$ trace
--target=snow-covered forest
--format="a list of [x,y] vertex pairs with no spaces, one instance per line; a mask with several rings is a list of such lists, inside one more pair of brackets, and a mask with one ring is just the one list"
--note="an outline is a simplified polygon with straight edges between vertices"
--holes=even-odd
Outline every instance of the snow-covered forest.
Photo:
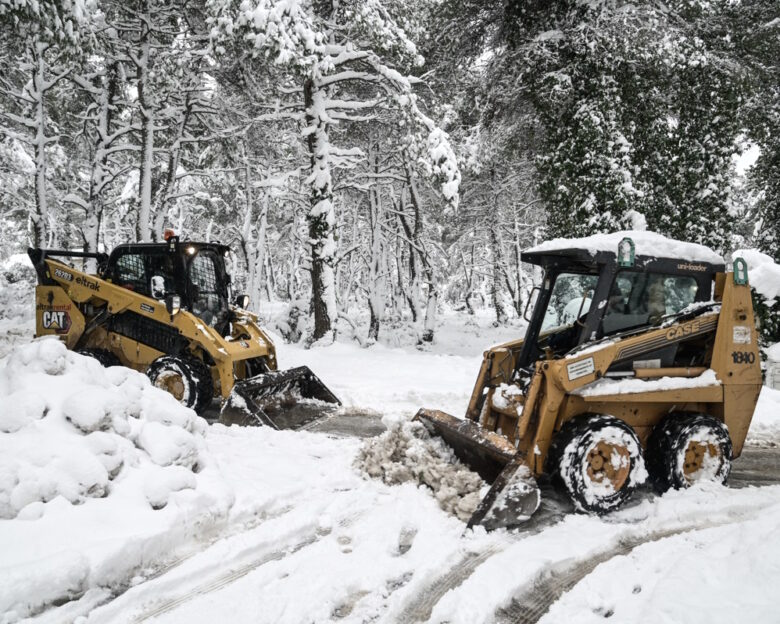
[[121,242],[160,240],[166,227],[187,239],[218,240],[234,248],[234,274],[257,310],[266,300],[285,303],[287,339],[328,340],[342,325],[370,343],[388,323],[410,322],[420,343],[434,339],[437,311],[446,306],[468,313],[488,307],[499,325],[521,314],[533,274],[522,263],[522,249],[545,238],[644,227],[681,239],[707,244],[725,254],[738,247],[755,247],[780,261],[780,11],[776,0],[561,1],[399,0],[0,0],[0,212],[3,256],[24,251],[26,245],[104,251]]
[[475,624],[656,624],[776,623],[780,564],[780,0],[0,0],[0,623]]

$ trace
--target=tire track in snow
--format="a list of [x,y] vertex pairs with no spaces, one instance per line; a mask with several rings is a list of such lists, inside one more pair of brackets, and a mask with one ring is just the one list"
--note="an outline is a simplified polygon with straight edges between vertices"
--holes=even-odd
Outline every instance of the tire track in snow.
[[493,546],[477,553],[473,552],[465,555],[445,574],[437,578],[419,591],[403,609],[396,621],[408,624],[428,621],[434,608],[439,601],[448,591],[461,585],[474,571],[482,563],[505,548],[508,544],[501,546]]
[[596,567],[616,557],[628,555],[639,546],[673,536],[742,522],[755,516],[765,507],[760,507],[734,520],[691,524],[681,527],[666,529],[639,536],[630,536],[622,538],[613,546],[589,556],[587,560],[565,560],[556,562],[539,571],[533,580],[520,588],[520,592],[514,595],[510,604],[496,612],[494,621],[498,624],[535,624],[545,615],[552,605],[588,575],[592,573]]
[[[332,533],[332,528],[314,527],[308,530],[304,529],[287,542],[283,547],[274,549],[261,555],[226,572],[214,575],[210,578],[184,592],[157,605],[132,619],[132,624],[140,624],[172,611],[192,600],[219,590],[247,575],[266,564],[281,560],[310,546]],[[340,520],[337,525],[342,528],[348,527],[352,524],[364,513],[359,511],[350,514]],[[230,563],[222,565],[222,570]],[[248,555],[243,552],[243,558]]]
[[[509,606],[496,612],[496,622],[500,624],[531,624],[537,622],[561,596],[572,588],[599,565],[617,556],[626,555],[642,544],[687,532],[731,524],[736,521],[700,524],[657,532],[640,537],[623,539],[615,546],[595,555],[586,562],[576,562],[564,561],[553,564],[544,570],[518,595],[514,596]],[[780,483],[780,450],[775,448],[770,449],[750,447],[745,446],[741,457],[735,460],[730,480],[731,487],[760,486]]]
[[315,532],[290,545],[284,549],[273,551],[228,573],[222,574],[210,581],[197,586],[180,596],[163,603],[133,620],[134,624],[139,624],[169,612],[197,597],[205,595],[218,590],[243,577],[254,570],[268,563],[280,560],[313,544],[323,536]]
[[406,624],[425,622],[429,619],[436,605],[447,592],[460,586],[480,565],[518,540],[532,536],[558,523],[571,510],[568,502],[554,490],[547,481],[540,483],[543,494],[540,508],[529,521],[515,528],[508,536],[508,541],[502,544],[498,544],[478,553],[468,553],[446,573],[426,585],[413,596],[397,617],[397,621]]
[[[54,606],[35,616],[40,623],[72,621],[81,616],[85,616],[95,609],[109,604],[118,599],[131,589],[148,583],[176,569],[191,559],[205,551],[217,543],[250,531],[269,521],[279,518],[292,511],[293,507],[288,505],[271,512],[260,510],[248,516],[246,520],[239,519],[226,527],[213,527],[198,536],[193,542],[186,546],[185,552],[177,557],[152,563],[129,574],[126,580],[120,584],[109,587],[90,588],[72,597],[66,602]],[[129,579],[134,576],[143,579],[139,585],[131,585]]]
[[286,506],[276,511],[271,513],[260,512],[248,520],[240,524],[240,530],[228,530],[220,532],[215,532],[214,535],[198,541],[198,545],[203,546],[198,550],[193,550],[175,559],[165,562],[158,566],[152,566],[150,574],[143,574],[143,583],[152,581],[160,577],[178,567],[190,559],[204,551],[218,542],[252,530],[264,523],[268,521],[273,520],[285,515],[293,510],[293,506]]

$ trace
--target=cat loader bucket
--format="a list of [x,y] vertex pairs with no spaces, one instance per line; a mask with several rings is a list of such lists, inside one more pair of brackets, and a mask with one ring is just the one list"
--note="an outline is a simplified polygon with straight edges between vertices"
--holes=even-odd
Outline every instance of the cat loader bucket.
[[266,372],[236,383],[224,404],[220,413],[220,422],[227,424],[270,426],[275,429],[299,429],[323,417],[335,407],[341,405],[340,401],[308,367],[301,366],[287,370]]

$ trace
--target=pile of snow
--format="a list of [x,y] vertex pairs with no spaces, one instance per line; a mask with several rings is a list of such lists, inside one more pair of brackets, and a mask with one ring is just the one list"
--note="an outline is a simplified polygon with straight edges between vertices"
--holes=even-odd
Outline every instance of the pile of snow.
[[451,447],[438,438],[432,436],[420,422],[397,422],[377,438],[369,439],[357,455],[355,466],[370,477],[378,479],[389,485],[396,485],[408,482],[416,482],[429,488],[442,509],[457,516],[460,520],[467,521],[473,513],[482,497],[480,492],[485,485],[481,478],[462,464],[456,457]]
[[780,446],[780,390],[764,386],[759,397],[747,437],[746,444],[753,446],[766,447],[775,447]]
[[[171,395],[152,386],[147,377],[124,367],[103,368],[96,360],[71,352],[56,338],[42,338],[12,350],[0,372],[0,549],[0,611],[23,618],[64,597],[78,596],[96,583],[104,586],[128,581],[127,576],[149,556],[148,543],[133,549],[131,543],[146,531],[158,538],[171,526],[184,535],[199,523],[225,516],[232,502],[232,493],[208,452],[203,437],[207,424],[192,411],[180,405]],[[107,538],[116,528],[118,540],[112,544]]]
[[769,256],[755,249],[741,249],[733,252],[732,257],[734,258],[741,257],[747,262],[749,283],[754,290],[766,299],[769,305],[772,305],[775,300],[780,297],[780,266]]
[[0,357],[6,356],[13,346],[28,341],[33,336],[35,328],[34,322],[35,308],[35,288],[37,281],[34,270],[30,261],[26,254],[15,254],[0,262],[0,315]]
[[767,360],[766,365],[766,385],[776,390],[780,390],[780,343],[771,346],[766,349]]
[[724,264],[723,258],[708,247],[699,244],[674,240],[653,232],[637,230],[627,230],[608,234],[599,234],[577,239],[556,238],[545,242],[530,249],[525,253],[534,252],[546,252],[573,249],[584,249],[593,254],[600,252],[609,252],[616,253],[619,243],[623,238],[628,237],[634,241],[636,255],[681,259],[687,261],[695,261],[716,264]]

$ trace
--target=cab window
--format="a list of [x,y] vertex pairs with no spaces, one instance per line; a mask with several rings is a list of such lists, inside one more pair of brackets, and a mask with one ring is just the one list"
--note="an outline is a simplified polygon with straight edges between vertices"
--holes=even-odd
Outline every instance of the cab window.
[[585,315],[589,311],[592,298],[598,279],[598,275],[588,275],[569,273],[561,273],[556,278],[541,327],[541,332],[546,332],[573,326],[576,321]]
[[119,285],[127,289],[143,294],[147,294],[149,288],[148,283],[145,264],[143,255],[137,254],[128,254],[121,255],[117,261],[115,275],[115,282]]
[[209,251],[201,251],[191,261],[189,267],[189,278],[192,291],[192,311],[209,325],[214,326],[221,321],[228,308],[226,295],[224,286],[221,281],[221,277],[217,269],[218,261],[215,255]]
[[607,335],[631,329],[654,324],[666,315],[675,314],[694,302],[698,288],[698,284],[694,277],[658,274],[642,272],[620,271],[617,275],[610,291],[602,323],[603,334]]
[[176,258],[171,254],[148,254],[125,253],[118,258],[114,272],[114,282],[120,286],[146,296],[151,296],[151,276],[160,276],[164,278],[166,293],[176,293],[175,268],[174,263]]

